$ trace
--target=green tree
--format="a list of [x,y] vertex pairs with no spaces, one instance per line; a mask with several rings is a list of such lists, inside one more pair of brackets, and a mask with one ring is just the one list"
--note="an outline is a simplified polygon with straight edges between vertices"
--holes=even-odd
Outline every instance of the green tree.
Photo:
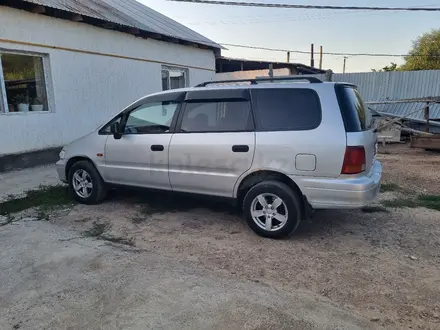
[[391,63],[391,64],[382,68],[383,69],[375,70],[377,69],[372,69],[373,72],[381,72],[386,71],[384,72],[392,71],[396,71],[400,69],[401,68],[398,68],[397,64],[392,62]]
[[405,58],[405,63],[398,70],[436,70],[440,69],[440,29],[434,29],[422,35],[413,41],[413,45],[411,50]]

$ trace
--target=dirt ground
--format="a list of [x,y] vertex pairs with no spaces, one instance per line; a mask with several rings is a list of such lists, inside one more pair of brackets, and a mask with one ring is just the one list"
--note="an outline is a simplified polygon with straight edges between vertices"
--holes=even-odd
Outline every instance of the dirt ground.
[[194,267],[193,263],[175,258],[166,258],[153,251],[144,251],[134,248],[109,244],[105,241],[88,238],[75,238],[78,233],[50,222],[21,221],[0,229],[0,329],[57,329],[81,330],[146,329],[187,330],[200,329],[283,329],[287,330],[320,329],[374,329],[371,322],[352,312],[337,308],[326,298],[299,291],[294,293],[282,292],[268,286],[234,277],[230,277]]
[[[304,222],[294,236],[284,240],[270,240],[259,237],[249,230],[234,207],[221,202],[142,191],[115,191],[104,204],[96,206],[77,205],[51,214],[48,224],[75,233],[67,242],[84,241],[112,242],[117,246],[136,250],[138,255],[151,255],[182,263],[187,267],[208,272],[219,281],[235,281],[252,284],[251,290],[271,290],[290,296],[305,292],[312,301],[323,299],[339,310],[352,313],[350,317],[357,316],[368,323],[353,322],[348,328],[362,327],[397,329],[440,329],[440,212],[423,208],[411,208],[385,209],[380,203],[384,200],[398,198],[402,195],[417,193],[440,194],[440,154],[408,149],[406,145],[392,145],[381,151],[378,156],[384,166],[384,182],[396,184],[399,190],[382,193],[375,206],[362,210],[316,212],[312,220]],[[97,263],[81,269],[82,273],[104,274],[106,270]],[[242,328],[257,329],[277,327],[275,323],[257,323]],[[20,214],[28,220],[34,216],[31,210]],[[308,309],[321,313],[316,306],[306,303]],[[103,250],[108,256],[116,252]],[[304,325],[297,328],[307,329],[312,327]],[[120,257],[115,255],[115,265]]]
[[411,149],[408,144],[391,144],[384,147],[380,146],[379,149],[378,159],[383,162],[385,169],[383,177],[383,182],[391,182],[400,186],[409,192],[421,193],[440,194],[440,152],[431,152],[420,149]]

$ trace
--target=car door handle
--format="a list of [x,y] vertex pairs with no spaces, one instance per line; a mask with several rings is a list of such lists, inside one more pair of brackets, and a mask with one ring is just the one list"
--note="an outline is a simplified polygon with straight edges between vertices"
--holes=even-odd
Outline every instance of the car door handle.
[[249,146],[247,145],[236,145],[232,146],[232,151],[235,152],[245,153],[249,151]]
[[151,145],[151,150],[154,151],[164,151],[164,146],[162,145]]

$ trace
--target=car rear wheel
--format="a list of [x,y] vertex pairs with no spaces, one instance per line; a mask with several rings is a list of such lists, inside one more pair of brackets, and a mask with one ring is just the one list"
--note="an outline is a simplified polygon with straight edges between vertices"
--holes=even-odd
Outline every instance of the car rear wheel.
[[299,199],[297,195],[290,187],[283,183],[278,181],[266,181],[258,184],[251,188],[247,193],[244,199],[243,205],[245,217],[248,224],[252,230],[263,237],[278,238],[286,237],[295,231],[301,221],[301,211]]
[[100,175],[92,163],[88,161],[79,161],[74,164],[69,171],[69,181],[68,179],[70,193],[74,199],[83,204],[97,204],[106,198],[107,190],[105,184]]

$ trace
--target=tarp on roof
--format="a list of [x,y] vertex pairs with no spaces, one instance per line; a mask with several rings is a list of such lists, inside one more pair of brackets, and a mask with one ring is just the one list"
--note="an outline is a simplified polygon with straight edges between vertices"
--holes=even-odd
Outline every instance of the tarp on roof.
[[170,37],[216,48],[221,48],[221,46],[200,34],[156,11],[134,0],[17,0],[21,1],[49,7],[70,12],[77,14],[103,20],[112,23],[135,28],[145,31]]

